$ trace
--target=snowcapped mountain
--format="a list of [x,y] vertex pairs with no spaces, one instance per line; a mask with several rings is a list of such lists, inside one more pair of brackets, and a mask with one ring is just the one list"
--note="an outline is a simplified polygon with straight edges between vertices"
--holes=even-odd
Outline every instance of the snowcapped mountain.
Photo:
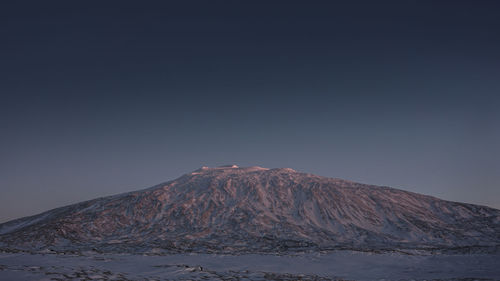
[[257,167],[240,168],[233,165],[213,168],[204,167],[174,180],[143,190],[88,201],[48,211],[41,214],[11,221],[0,225],[0,247],[6,249],[39,249],[74,250],[95,249],[100,251],[125,252],[266,252],[314,250],[348,248],[363,249],[403,249],[475,247],[498,247],[500,243],[500,210],[482,206],[447,201],[432,197],[387,187],[374,186],[298,172],[288,168],[272,169]]

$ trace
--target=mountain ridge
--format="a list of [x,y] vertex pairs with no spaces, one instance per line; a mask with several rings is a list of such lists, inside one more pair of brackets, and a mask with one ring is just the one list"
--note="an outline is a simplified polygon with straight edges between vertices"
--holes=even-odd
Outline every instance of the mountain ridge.
[[348,248],[365,249],[404,249],[478,247],[498,247],[500,243],[500,210],[484,206],[448,201],[434,197],[388,187],[369,185],[340,179],[323,177],[286,168],[269,169],[256,166],[239,168],[236,164],[211,168],[203,167],[173,180],[145,189],[94,199],[58,208],[36,215],[0,224],[0,248],[75,250],[96,249],[100,251],[171,252],[274,252]]

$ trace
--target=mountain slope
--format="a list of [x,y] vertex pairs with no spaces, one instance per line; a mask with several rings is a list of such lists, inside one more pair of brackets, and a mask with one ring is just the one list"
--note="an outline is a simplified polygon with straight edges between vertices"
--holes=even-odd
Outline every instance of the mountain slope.
[[51,248],[64,250],[73,249],[97,249],[103,251],[198,251],[202,252],[273,251],[312,249],[351,248],[375,249],[386,248],[419,248],[426,247],[443,248],[473,246],[495,246],[500,244],[500,210],[476,205],[445,201],[432,197],[386,187],[373,186],[297,172],[291,169],[268,169],[257,167],[240,168],[236,166],[225,166],[214,168],[202,168],[172,181],[147,189],[88,201],[56,209],[34,216],[11,221],[0,225],[0,246],[7,248],[38,249]]

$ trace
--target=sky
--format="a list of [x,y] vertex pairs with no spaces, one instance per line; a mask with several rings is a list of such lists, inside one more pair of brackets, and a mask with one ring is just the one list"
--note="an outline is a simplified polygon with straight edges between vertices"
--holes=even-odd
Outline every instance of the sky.
[[407,1],[17,1],[0,5],[0,223],[76,202],[148,187],[172,179],[201,167],[234,164],[241,166],[286,167],[309,173],[398,188],[446,199],[500,208],[500,3],[496,1]]

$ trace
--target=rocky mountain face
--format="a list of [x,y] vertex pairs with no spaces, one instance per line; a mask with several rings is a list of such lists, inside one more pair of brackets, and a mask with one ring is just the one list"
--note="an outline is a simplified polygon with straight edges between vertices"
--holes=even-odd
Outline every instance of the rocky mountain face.
[[11,221],[0,225],[0,247],[6,249],[51,249],[64,251],[93,250],[108,252],[266,252],[342,249],[448,249],[460,247],[498,248],[500,244],[500,210],[476,205],[453,202],[387,187],[374,186],[298,172],[291,169],[270,169],[255,167],[224,166],[215,168],[204,167],[174,180],[147,189],[88,201],[56,209],[37,215]]

